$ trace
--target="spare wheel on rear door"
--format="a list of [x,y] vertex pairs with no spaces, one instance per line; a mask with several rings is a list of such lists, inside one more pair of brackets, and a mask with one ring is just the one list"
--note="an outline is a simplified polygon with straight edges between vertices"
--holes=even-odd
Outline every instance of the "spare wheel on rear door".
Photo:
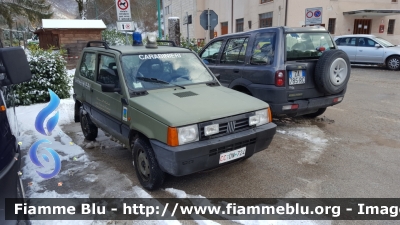
[[344,90],[347,84],[350,77],[350,70],[351,72],[350,62],[347,54],[343,51],[338,49],[333,50],[325,51],[321,56],[316,65],[315,74],[314,79],[317,86],[320,91],[326,94],[336,94]]

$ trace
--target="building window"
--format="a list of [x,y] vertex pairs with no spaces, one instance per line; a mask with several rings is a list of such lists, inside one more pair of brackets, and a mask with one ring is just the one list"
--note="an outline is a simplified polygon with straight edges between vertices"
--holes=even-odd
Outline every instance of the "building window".
[[169,5],[165,7],[165,15],[167,15],[171,13],[170,9],[170,5]]
[[391,0],[392,3],[397,3],[399,1],[395,0]]
[[244,23],[244,19],[243,18],[241,19],[237,19],[236,22],[236,32],[243,32]]
[[221,35],[227,34],[228,32],[228,22],[225,22],[221,23]]
[[273,12],[269,12],[267,13],[259,14],[259,27],[261,28],[266,27],[270,27],[272,26],[272,22]]
[[390,19],[388,23],[388,27],[387,34],[394,34],[395,19]]
[[260,0],[260,4],[263,4],[269,2],[273,2],[273,0]]
[[328,31],[332,34],[336,33],[335,32],[336,18],[329,18],[328,27]]

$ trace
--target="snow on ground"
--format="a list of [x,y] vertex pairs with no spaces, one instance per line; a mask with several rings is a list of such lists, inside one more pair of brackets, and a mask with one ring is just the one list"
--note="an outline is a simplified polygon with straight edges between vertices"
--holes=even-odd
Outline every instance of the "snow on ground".
[[[60,116],[59,121],[51,135],[45,136],[36,131],[34,126],[34,122],[39,111],[45,107],[47,103],[28,106],[21,106],[16,108],[16,110],[21,137],[19,141],[24,156],[23,161],[22,178],[28,185],[25,190],[27,191],[27,197],[34,198],[67,198],[120,197],[153,198],[152,195],[140,187],[134,186],[127,176],[118,172],[109,167],[101,161],[91,161],[90,158],[80,146],[74,143],[70,137],[61,130],[60,125],[65,125],[73,122],[74,117],[73,113],[74,107],[74,102],[72,98],[67,99],[62,99],[57,110]],[[295,137],[307,142],[310,149],[303,154],[302,163],[313,163],[322,153],[327,145],[327,141],[322,131],[315,127],[298,127],[281,130],[277,130],[277,132]],[[50,160],[47,162],[39,157],[40,161],[46,168],[38,168],[31,161],[27,153],[31,145],[39,139],[48,139],[52,144],[42,144],[46,147],[54,149],[60,156],[62,167],[60,173],[55,177],[49,180],[42,179],[36,172],[36,170],[45,173],[52,172],[54,163]],[[224,215],[229,219],[237,223],[246,225],[261,224],[316,224],[312,221],[284,221],[280,220],[272,221],[259,220],[262,216],[255,216],[253,220],[244,221],[238,220],[234,216],[230,217]],[[165,191],[177,198],[190,198],[194,205],[213,205],[206,197],[199,195],[192,195],[188,194],[184,191],[173,188],[166,188]],[[57,221],[57,224],[71,225],[120,224],[118,221]],[[170,225],[181,224],[178,220],[163,220],[152,221],[140,221],[140,220],[125,222],[122,224],[165,224]],[[200,215],[192,215],[192,217],[197,224],[204,225],[215,225],[220,223],[206,220]],[[54,224],[54,221],[40,221],[32,221],[33,225],[41,225]],[[107,187],[100,192],[92,187],[102,184]],[[58,188],[53,184],[62,181],[67,188]],[[47,155],[49,159],[53,158],[41,147],[38,153]],[[75,74],[75,69],[67,71],[69,76]],[[83,186],[84,188],[77,189],[77,186]],[[70,178],[72,173],[74,179]],[[72,79],[70,84],[72,87]],[[101,170],[100,174],[97,170]],[[321,220],[317,223],[321,224]],[[71,96],[73,92],[71,89]]]
[[303,151],[303,156],[298,162],[302,164],[316,164],[316,163],[320,157],[324,152],[328,144],[328,140],[325,138],[325,134],[321,129],[314,125],[315,126],[297,127],[283,128],[277,130],[277,132],[283,134],[287,135],[303,140],[309,148],[304,152]]
[[[99,175],[90,173],[85,174],[85,170],[92,171],[102,167],[101,162],[95,162],[91,161],[82,148],[78,145],[73,143],[72,139],[61,130],[60,126],[67,124],[72,123],[74,119],[74,100],[71,98],[67,99],[62,99],[57,109],[46,118],[51,118],[58,110],[60,117],[57,125],[49,136],[43,135],[36,131],[34,123],[37,115],[49,103],[36,104],[28,106],[22,106],[16,107],[16,111],[20,136],[19,141],[23,155],[22,180],[29,185],[25,189],[28,198],[70,198],[115,197],[152,198],[145,190],[137,186],[132,187],[132,183],[124,175],[110,169]],[[90,184],[101,179],[108,180],[103,182],[108,182],[116,184],[123,183],[129,183],[131,190],[117,192],[118,196],[114,196],[109,193],[116,193],[117,185],[115,185],[106,190],[98,196],[92,196]],[[59,154],[61,162],[61,172],[53,178],[46,180],[39,176],[36,171],[44,173],[49,173],[53,171],[54,167],[54,161],[52,157],[43,147],[54,149]],[[40,139],[47,139],[52,143],[46,143],[39,147],[37,154],[40,162],[44,165],[44,168],[39,168],[31,162],[28,152],[32,144]],[[80,224],[84,225],[95,224],[115,224],[115,221],[75,221],[57,221],[57,224],[74,225]],[[85,181],[87,185],[86,191],[75,191],[75,186]],[[33,220],[32,225],[41,225],[54,224],[54,221],[47,221]],[[179,221],[170,220],[168,221],[152,221],[158,224],[180,224]],[[69,77],[74,74],[75,70],[68,70]],[[48,162],[43,159],[42,155],[46,155],[49,160]],[[73,176],[77,181],[71,178],[71,172],[78,174]],[[148,224],[150,221],[143,221],[143,223],[139,222],[139,224]],[[61,188],[68,184],[68,190]],[[60,181],[63,182],[61,186],[57,186]],[[138,224],[137,221],[132,221],[133,224]],[[47,124],[46,120],[43,124]],[[115,178],[115,181],[110,178]]]

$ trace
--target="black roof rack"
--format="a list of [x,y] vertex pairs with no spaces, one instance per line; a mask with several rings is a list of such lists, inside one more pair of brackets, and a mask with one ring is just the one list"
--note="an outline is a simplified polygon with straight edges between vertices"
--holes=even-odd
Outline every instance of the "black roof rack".
[[91,47],[92,42],[93,43],[102,44],[103,45],[105,49],[109,49],[109,45],[104,41],[89,41],[86,46],[87,47]]
[[157,42],[164,43],[168,43],[174,47],[178,47],[177,46],[175,43],[175,42],[167,40],[157,40]]

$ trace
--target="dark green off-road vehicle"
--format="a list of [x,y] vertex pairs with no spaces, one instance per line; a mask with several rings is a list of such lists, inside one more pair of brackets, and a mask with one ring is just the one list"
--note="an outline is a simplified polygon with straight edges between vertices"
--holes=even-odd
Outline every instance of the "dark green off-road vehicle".
[[[75,121],[80,121],[85,139],[95,140],[99,127],[130,148],[138,179],[144,187],[150,190],[158,188],[163,182],[165,173],[181,176],[216,167],[251,156],[255,153],[268,147],[276,131],[276,126],[272,121],[268,104],[251,96],[223,87],[195,53],[187,49],[168,46],[158,46],[154,37],[149,37],[147,46],[109,46],[103,42],[90,42],[83,51],[74,77]],[[101,43],[101,47],[91,47],[95,43]]]

